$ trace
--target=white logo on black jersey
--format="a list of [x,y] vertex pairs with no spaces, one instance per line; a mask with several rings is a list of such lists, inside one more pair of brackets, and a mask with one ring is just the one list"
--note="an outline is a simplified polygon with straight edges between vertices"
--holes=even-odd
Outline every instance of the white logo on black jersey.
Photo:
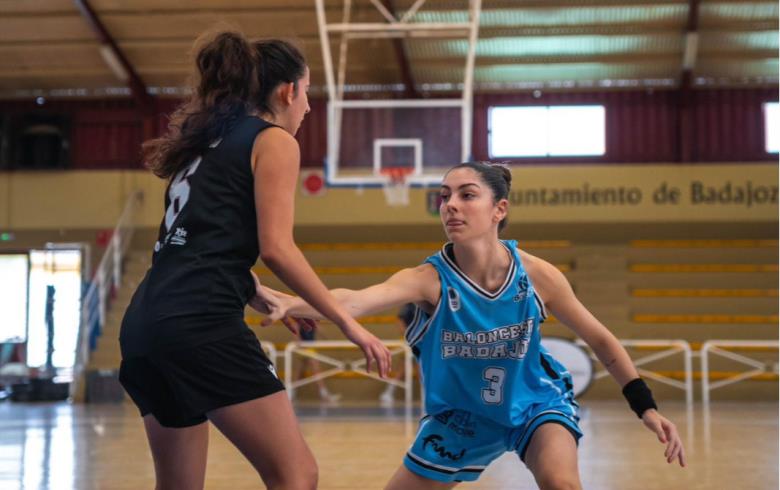
[[278,379],[278,375],[273,364],[269,364],[268,367],[269,371]]
[[189,165],[176,174],[169,187],[168,194],[169,203],[164,220],[166,231],[170,232],[179,215],[187,203],[190,197],[191,186],[189,180],[196,172],[202,160],[203,159],[199,156]]
[[454,289],[450,287],[447,292],[448,301],[451,311],[456,312],[460,309],[461,303],[460,298],[458,292]]
[[187,236],[187,231],[182,227],[177,227],[173,234],[170,238],[169,243],[176,245],[185,245],[187,242],[186,238]]

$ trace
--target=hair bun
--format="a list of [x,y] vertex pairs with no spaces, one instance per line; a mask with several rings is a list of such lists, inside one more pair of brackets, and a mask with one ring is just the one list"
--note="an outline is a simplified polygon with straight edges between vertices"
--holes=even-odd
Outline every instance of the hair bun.
[[506,182],[508,187],[511,187],[512,177],[511,171],[508,165],[502,162],[503,163],[489,163],[489,165],[500,170],[502,176]]

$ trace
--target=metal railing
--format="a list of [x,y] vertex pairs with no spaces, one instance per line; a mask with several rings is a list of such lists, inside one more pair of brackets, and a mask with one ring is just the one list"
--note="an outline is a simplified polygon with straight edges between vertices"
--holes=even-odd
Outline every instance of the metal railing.
[[78,333],[78,338],[73,367],[73,380],[70,387],[70,395],[71,399],[79,396],[85,369],[89,362],[90,354],[90,339],[95,329],[100,333],[105,323],[107,309],[111,296],[120,287],[122,276],[122,261],[131,241],[135,226],[134,221],[135,213],[143,198],[142,191],[137,191],[128,198],[123,211],[113,231],[112,236],[87,290],[82,297],[80,319]]
[[[682,340],[673,340],[653,339],[651,340],[619,340],[624,347],[653,349],[658,351],[645,356],[632,359],[638,373],[642,376],[685,391],[687,407],[693,407],[693,386],[692,351],[689,342]],[[641,367],[652,362],[675,355],[680,352],[683,356],[684,372],[684,383],[672,378]],[[605,369],[600,369],[595,373],[594,378],[599,379],[609,375]],[[584,341],[578,340],[576,344],[587,347]]]
[[[703,344],[700,352],[701,358],[702,382],[702,400],[705,405],[710,403],[710,392],[715,389],[749,379],[756,375],[767,373],[777,373],[777,363],[769,365],[762,361],[730,351],[739,349],[746,350],[765,350],[772,351],[777,350],[779,345],[778,341],[736,340],[710,340]],[[712,383],[710,381],[709,360],[710,354],[726,358],[751,367],[752,369]]]
[[[383,340],[384,345],[390,350],[391,355],[402,354],[404,358],[404,381],[387,378],[382,378],[374,372],[367,373],[364,368],[366,363],[365,358],[346,360],[337,359],[317,352],[323,350],[357,350],[358,346],[348,341],[296,341],[288,343],[284,351],[285,373],[285,385],[291,398],[296,388],[345,372],[353,373],[404,389],[405,395],[405,406],[407,410],[411,410],[413,393],[412,374],[412,351],[404,341],[395,341]],[[306,376],[297,380],[293,380],[293,354],[316,360],[332,367],[310,376]]]

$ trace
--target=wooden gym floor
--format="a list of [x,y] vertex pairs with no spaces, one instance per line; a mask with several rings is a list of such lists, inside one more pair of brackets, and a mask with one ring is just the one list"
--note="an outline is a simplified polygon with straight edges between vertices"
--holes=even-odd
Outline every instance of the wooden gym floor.
[[[580,448],[580,470],[585,488],[600,490],[665,490],[724,489],[777,490],[778,486],[778,407],[777,403],[715,402],[707,415],[700,405],[687,413],[682,403],[663,402],[662,410],[676,422],[688,447],[689,467],[684,469],[665,464],[662,445],[638,421],[623,402],[593,401],[583,407],[582,427],[585,433]],[[0,490],[151,489],[154,485],[153,468],[140,418],[131,404],[113,405],[23,404],[0,402]],[[300,406],[298,410],[303,431],[320,464],[320,489],[380,489],[399,464],[415,430],[416,420],[395,409]],[[248,489],[264,488],[251,466],[212,426],[206,482],[206,489]],[[516,456],[508,454],[495,461],[477,483],[462,484],[459,488],[488,489],[536,489],[531,476]]]

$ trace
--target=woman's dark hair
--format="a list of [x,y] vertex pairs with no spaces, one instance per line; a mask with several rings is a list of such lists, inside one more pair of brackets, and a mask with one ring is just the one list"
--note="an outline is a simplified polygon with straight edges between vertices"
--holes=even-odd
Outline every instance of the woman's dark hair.
[[300,51],[290,43],[282,40],[266,40],[250,42],[241,34],[233,32],[221,32],[212,38],[196,41],[198,48],[195,60],[197,70],[190,96],[172,113],[167,133],[162,137],[145,142],[142,147],[142,154],[147,166],[160,178],[169,179],[207,149],[209,144],[225,135],[239,119],[254,111],[273,114],[271,96],[275,88],[283,83],[296,83],[305,74],[306,62]]
[[[465,162],[450,168],[447,173],[460,168],[468,168],[473,170],[478,173],[482,181],[489,186],[492,191],[494,199],[494,203],[498,203],[502,199],[508,199],[512,177],[511,172],[508,167],[502,164],[479,161],[474,162]],[[502,231],[508,222],[506,217],[498,224],[498,232]]]
[[298,82],[304,75],[306,68],[306,61],[299,49],[290,43],[279,40],[261,40],[251,43],[260,57],[259,74],[260,90],[257,107],[261,112],[273,114],[273,109],[269,103],[272,92],[280,83],[294,83],[294,92],[297,96]]

